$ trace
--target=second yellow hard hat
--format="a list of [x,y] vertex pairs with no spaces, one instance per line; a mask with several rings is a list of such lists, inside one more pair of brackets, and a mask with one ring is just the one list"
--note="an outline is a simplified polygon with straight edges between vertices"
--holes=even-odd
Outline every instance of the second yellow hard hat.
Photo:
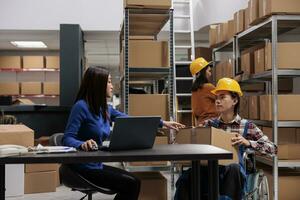
[[198,58],[192,61],[192,63],[190,65],[190,71],[193,76],[199,72],[203,69],[208,65],[212,63],[213,62],[207,62],[203,57],[199,57],[201,58]]

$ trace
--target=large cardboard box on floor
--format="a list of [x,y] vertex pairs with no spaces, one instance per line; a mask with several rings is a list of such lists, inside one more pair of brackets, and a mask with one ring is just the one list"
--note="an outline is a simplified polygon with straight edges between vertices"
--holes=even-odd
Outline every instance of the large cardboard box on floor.
[[43,56],[23,56],[23,68],[35,68],[39,69],[44,68],[44,60]]
[[134,172],[134,175],[141,180],[141,187],[139,196],[138,200],[167,200],[168,193],[167,190],[167,179],[159,172]]
[[0,82],[0,95],[18,95],[19,93],[19,83],[13,82]]
[[272,14],[277,13],[288,14],[286,13],[293,14],[299,14],[300,12],[300,1],[298,0],[283,0],[285,1],[279,0],[259,0],[259,17],[263,17],[268,16]]
[[[296,128],[278,128],[278,143],[279,145],[284,144],[288,144],[297,143],[296,138]],[[265,135],[272,141],[273,141],[273,131],[272,127],[263,127],[262,130]]]
[[57,176],[56,171],[47,171],[45,172],[39,172],[25,173],[25,189],[24,187],[25,194],[36,193],[51,192],[55,192],[56,190],[57,180]]
[[243,9],[241,10],[240,10],[234,13],[234,34],[237,34],[243,31],[244,30],[244,26],[245,10]]
[[21,94],[26,95],[40,95],[42,92],[42,87],[41,82],[22,82],[21,85]]
[[171,6],[171,0],[124,0],[124,8],[154,8],[165,9],[169,9]]
[[[298,56],[298,52],[300,52],[300,42],[279,42],[281,43],[277,43],[277,68],[280,69],[300,69],[300,59],[298,59],[299,55]],[[272,57],[272,43],[267,43],[265,49],[265,70],[269,70],[272,69],[272,61],[271,63]]]
[[[278,199],[283,200],[299,200],[300,194],[299,186],[300,184],[300,174],[299,170],[283,169],[282,168],[279,170],[278,183]],[[270,195],[269,199],[273,199],[273,185],[274,181],[273,176],[273,172],[271,168],[270,167],[266,167],[262,168],[261,166],[258,167],[264,169],[264,173],[267,177],[269,188],[269,193]]]
[[60,67],[60,61],[59,56],[45,56],[46,64],[46,68],[51,69],[59,69]]
[[12,144],[24,146],[26,147],[35,145],[34,144],[34,131],[31,129],[24,125],[18,125],[0,125],[0,145],[7,144]]
[[[300,95],[278,95],[278,120],[299,120],[300,118],[300,109],[299,105],[300,99]],[[260,119],[263,120],[273,120],[272,117],[272,96],[270,95],[261,95],[260,98]]]
[[233,154],[233,159],[229,160],[220,160],[219,163],[221,165],[226,165],[232,163],[238,163],[238,151],[237,147],[232,146],[231,143],[231,138],[234,137],[235,133],[226,132],[220,129],[213,128],[203,128],[198,127],[194,128],[190,128],[180,129],[178,133],[176,135],[175,143],[182,144],[210,144],[227,150],[232,152]]
[[169,119],[168,112],[168,95],[162,94],[130,94],[129,97],[129,115],[136,116],[161,116],[163,120],[167,120]]
[[19,56],[0,56],[0,68],[5,69],[3,68],[7,68],[20,69],[21,67],[21,57]]
[[[129,55],[128,53],[129,59],[129,67],[142,68],[148,68],[169,67],[169,58],[168,47],[168,43],[164,41],[142,40],[129,40]],[[123,54],[123,48],[121,54]],[[121,72],[123,72],[123,69],[121,69]],[[121,62],[123,61],[122,59]]]

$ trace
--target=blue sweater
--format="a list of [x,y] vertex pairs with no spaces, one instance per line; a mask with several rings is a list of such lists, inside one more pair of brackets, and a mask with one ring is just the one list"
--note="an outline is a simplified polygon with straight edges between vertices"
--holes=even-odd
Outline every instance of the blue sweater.
[[[110,132],[110,121],[107,119],[105,122],[102,115],[98,116],[92,113],[89,109],[87,103],[83,100],[78,100],[72,108],[68,121],[65,131],[63,139],[63,145],[68,146],[74,147],[79,149],[82,144],[87,140],[92,139],[101,147],[103,141],[109,136]],[[92,163],[76,164],[75,167],[79,169],[102,169],[102,163],[98,162],[96,163]],[[127,115],[114,109],[109,104],[108,109],[108,114],[111,121],[114,121],[116,117],[128,116]]]
[[[110,135],[110,121],[107,119],[105,122],[102,115],[98,116],[92,113],[89,109],[87,103],[83,100],[78,100],[72,108],[68,121],[65,131],[63,139],[63,145],[73,147],[79,149],[82,144],[87,140],[92,139],[101,147],[103,141]],[[72,166],[78,169],[102,169],[102,162],[97,162],[95,163],[91,163],[77,164]],[[114,109],[111,105],[108,105],[108,114],[111,121],[114,122],[116,117],[123,117],[127,115],[119,111]],[[162,120],[159,125],[162,126]]]

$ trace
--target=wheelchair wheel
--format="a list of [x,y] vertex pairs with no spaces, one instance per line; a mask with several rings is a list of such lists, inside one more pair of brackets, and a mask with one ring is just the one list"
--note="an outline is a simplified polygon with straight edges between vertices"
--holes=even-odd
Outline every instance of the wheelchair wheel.
[[259,200],[269,200],[269,189],[267,177],[263,174],[259,175],[261,176],[261,180],[258,186],[258,196]]

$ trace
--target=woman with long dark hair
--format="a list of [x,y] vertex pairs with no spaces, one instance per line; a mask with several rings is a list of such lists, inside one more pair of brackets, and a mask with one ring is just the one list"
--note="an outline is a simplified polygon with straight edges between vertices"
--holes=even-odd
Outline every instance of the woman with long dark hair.
[[192,110],[195,121],[195,125],[197,125],[202,123],[206,120],[219,115],[218,114],[215,107],[215,97],[211,92],[215,87],[214,85],[209,82],[211,82],[212,74],[212,62],[207,62],[204,58],[200,57],[193,61],[190,66],[190,71],[193,76],[197,76],[192,86],[192,96],[191,100]]
[[[93,150],[93,146],[101,146],[103,141],[110,135],[110,124],[118,117],[126,116],[127,115],[113,108],[113,107],[107,104],[107,98],[112,96],[113,87],[110,74],[106,68],[96,66],[98,67],[89,67],[85,73],[74,105],[72,108],[64,134],[63,141],[63,145],[74,147],[80,150],[87,151]],[[105,165],[100,162],[92,162],[94,163],[74,164],[70,166],[87,179],[98,186],[116,191],[117,195],[115,197],[116,200],[134,200],[138,199],[140,188],[140,180],[130,173],[124,170],[106,165]],[[160,126],[164,126],[168,128],[177,129],[185,126],[175,122],[161,120]]]

